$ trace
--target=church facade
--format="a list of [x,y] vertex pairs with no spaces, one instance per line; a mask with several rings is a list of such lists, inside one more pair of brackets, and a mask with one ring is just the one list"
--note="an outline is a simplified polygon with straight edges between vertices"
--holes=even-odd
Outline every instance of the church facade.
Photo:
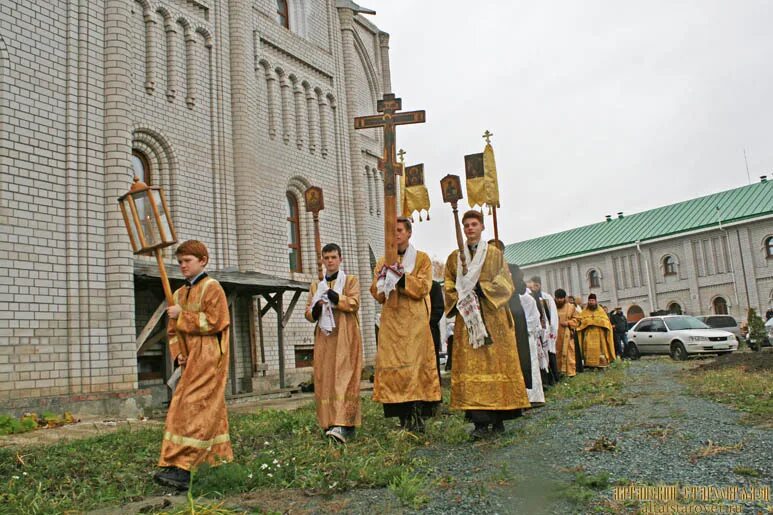
[[[354,131],[353,117],[375,113],[377,100],[390,90],[389,37],[364,16],[373,13],[347,0],[69,0],[61,2],[13,2],[0,8],[0,410],[16,412],[42,405],[129,413],[167,400],[165,381],[170,365],[164,354],[162,289],[152,271],[155,261],[133,255],[116,199],[127,191],[134,175],[165,190],[179,239],[201,239],[211,250],[210,270],[227,278],[235,329],[232,350],[230,394],[237,395],[284,386],[309,375],[313,328],[302,317],[306,296],[293,293],[317,278],[312,218],[304,209],[303,193],[310,185],[322,187],[326,206],[320,217],[322,242],[337,241],[344,249],[344,269],[360,276],[363,287],[360,317],[367,364],[375,355],[374,323],[376,307],[368,292],[374,260],[383,249],[382,176],[376,167],[383,145],[377,130]],[[170,273],[176,268],[172,248],[163,253]]]

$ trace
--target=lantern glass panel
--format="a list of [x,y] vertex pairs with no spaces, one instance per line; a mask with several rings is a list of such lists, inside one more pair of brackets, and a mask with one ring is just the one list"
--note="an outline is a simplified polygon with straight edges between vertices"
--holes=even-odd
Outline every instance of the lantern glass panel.
[[159,225],[163,233],[163,237],[165,244],[173,241],[172,231],[168,219],[164,210],[164,205],[161,198],[161,190],[152,190],[153,198],[159,214]]
[[150,189],[132,195],[137,211],[145,241],[147,247],[154,247],[162,242],[154,215],[149,194]]
[[137,229],[132,216],[130,208],[126,199],[124,199],[121,203],[122,210],[125,210],[125,213],[128,218],[127,226],[130,233],[130,238],[134,248],[133,249],[134,252],[138,251],[141,246],[141,241],[137,232]]

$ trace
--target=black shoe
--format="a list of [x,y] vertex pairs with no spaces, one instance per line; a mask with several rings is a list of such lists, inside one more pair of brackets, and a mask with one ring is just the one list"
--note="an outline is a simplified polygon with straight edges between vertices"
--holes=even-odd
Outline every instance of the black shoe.
[[475,424],[475,428],[470,435],[473,440],[480,440],[488,436],[489,432],[487,425],[483,424]]
[[190,479],[190,472],[176,467],[171,467],[158,472],[154,476],[154,480],[161,485],[173,487],[179,490],[187,491],[189,489]]
[[418,415],[414,415],[409,418],[407,426],[407,430],[411,432],[418,433],[425,433],[425,426],[424,419]]
[[504,433],[505,429],[505,427],[503,421],[499,421],[499,422],[492,424],[491,431],[493,433]]

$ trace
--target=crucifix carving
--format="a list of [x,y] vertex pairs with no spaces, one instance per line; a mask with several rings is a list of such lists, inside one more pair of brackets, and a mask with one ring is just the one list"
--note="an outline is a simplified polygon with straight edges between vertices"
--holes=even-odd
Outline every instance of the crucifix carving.
[[385,249],[385,264],[390,265],[397,261],[397,249],[394,237],[397,214],[396,209],[396,197],[397,191],[395,174],[402,174],[402,165],[396,161],[396,125],[425,123],[425,110],[398,113],[402,107],[400,98],[395,98],[394,94],[390,93],[385,95],[377,104],[377,111],[382,114],[357,117],[354,120],[355,129],[366,129],[383,127],[384,139],[383,157],[378,160],[378,168],[384,173],[384,227]]

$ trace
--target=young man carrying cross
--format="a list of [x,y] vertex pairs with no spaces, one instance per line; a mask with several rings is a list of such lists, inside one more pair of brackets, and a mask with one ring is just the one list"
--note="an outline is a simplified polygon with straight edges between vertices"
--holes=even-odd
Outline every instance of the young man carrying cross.
[[471,209],[463,215],[462,222],[467,242],[463,249],[468,272],[464,274],[458,250],[454,250],[447,260],[445,272],[446,308],[447,317],[456,316],[451,379],[451,408],[465,410],[467,418],[474,423],[473,438],[479,439],[491,432],[497,433],[505,431],[503,421],[520,415],[521,409],[530,407],[516,345],[513,319],[508,303],[514,291],[512,279],[502,253],[496,246],[480,241],[484,227],[482,213]]
[[385,417],[399,417],[401,427],[413,431],[424,431],[424,417],[433,415],[441,396],[434,346],[429,323],[431,309],[429,295],[432,283],[432,264],[428,255],[415,249],[410,243],[412,228],[410,218],[398,218],[395,233],[398,255],[398,262],[384,268],[384,257],[380,258],[376,266],[370,291],[375,300],[383,305],[381,317],[376,363],[373,400],[383,404]]
[[359,326],[358,312],[360,301],[360,283],[356,276],[347,274],[341,269],[342,257],[341,247],[333,242],[322,247],[321,254],[326,276],[318,283],[311,283],[305,316],[309,322],[316,322],[314,350],[314,388],[318,423],[325,432],[326,436],[341,443],[345,443],[354,436],[355,430],[361,423],[360,398],[360,381],[362,366],[362,347]]

